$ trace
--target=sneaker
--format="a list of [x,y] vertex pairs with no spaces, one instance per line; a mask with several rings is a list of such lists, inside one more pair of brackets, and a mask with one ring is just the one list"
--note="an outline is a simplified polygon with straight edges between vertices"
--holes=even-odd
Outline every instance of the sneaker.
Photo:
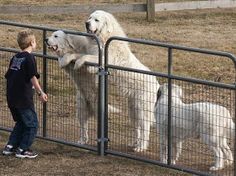
[[15,153],[16,149],[11,145],[6,145],[2,152],[3,155],[11,155]]
[[27,149],[29,150],[25,150],[18,148],[15,155],[17,158],[28,158],[33,159],[31,158],[35,158],[39,155],[35,152],[32,152],[34,151]]

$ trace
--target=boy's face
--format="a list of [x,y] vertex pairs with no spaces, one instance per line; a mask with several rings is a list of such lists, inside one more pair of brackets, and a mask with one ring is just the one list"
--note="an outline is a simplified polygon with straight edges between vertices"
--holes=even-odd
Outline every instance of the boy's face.
[[36,49],[36,45],[37,47],[35,36],[31,42],[31,45],[33,50]]

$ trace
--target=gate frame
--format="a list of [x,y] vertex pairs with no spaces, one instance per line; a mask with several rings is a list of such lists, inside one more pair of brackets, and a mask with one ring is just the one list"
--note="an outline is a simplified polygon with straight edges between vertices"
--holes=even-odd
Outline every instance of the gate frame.
[[[226,52],[216,51],[205,49],[195,48],[177,45],[155,41],[139,39],[130,38],[114,36],[109,38],[106,43],[104,53],[105,58],[105,62],[104,66],[106,72],[109,72],[109,68],[120,70],[133,72],[146,74],[160,77],[168,79],[168,155],[167,164],[162,163],[158,161],[140,157],[129,154],[119,152],[107,149],[108,144],[106,144],[105,153],[124,157],[156,164],[161,166],[194,174],[205,176],[209,176],[211,174],[187,168],[179,167],[171,164],[171,139],[172,141],[171,132],[171,115],[172,107],[171,103],[172,91],[172,80],[178,80],[205,85],[208,85],[221,88],[230,89],[235,91],[235,106],[236,104],[236,56],[230,53]],[[178,50],[184,51],[204,54],[224,57],[230,59],[234,63],[235,73],[235,84],[228,84],[205,80],[193,78],[178,76],[172,74],[172,60],[173,58],[172,53],[173,49]],[[168,74],[157,72],[147,71],[136,69],[118,66],[108,64],[109,56],[108,58],[109,48],[110,44],[114,41],[119,41],[138,44],[142,44],[151,46],[155,46],[168,49]],[[105,105],[106,105],[105,109],[106,114],[105,115],[106,119],[105,120],[105,127],[108,127],[108,78],[106,75],[105,80]],[[234,173],[236,170],[236,141],[234,138],[234,146],[235,144],[234,151]],[[106,133],[105,135],[109,142],[108,129],[105,129]],[[236,107],[235,109],[235,116],[236,114]],[[236,135],[236,128],[235,130],[235,137]]]

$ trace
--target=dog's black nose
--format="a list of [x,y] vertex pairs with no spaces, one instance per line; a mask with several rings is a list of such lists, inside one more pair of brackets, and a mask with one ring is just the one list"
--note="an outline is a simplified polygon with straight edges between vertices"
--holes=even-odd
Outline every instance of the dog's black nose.
[[89,29],[90,24],[91,23],[87,22],[84,24],[86,25],[86,29]]

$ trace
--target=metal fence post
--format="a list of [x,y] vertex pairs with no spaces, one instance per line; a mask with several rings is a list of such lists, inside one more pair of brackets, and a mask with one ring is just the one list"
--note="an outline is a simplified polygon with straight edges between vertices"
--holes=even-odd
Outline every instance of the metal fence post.
[[106,115],[106,111],[105,90],[105,77],[107,76],[107,72],[105,71],[102,62],[103,64],[103,49],[100,44],[102,43],[99,41],[98,40],[99,54],[99,68],[98,73],[99,81],[98,100],[98,132],[97,136],[98,140],[98,153],[100,156],[104,156],[105,155],[105,151],[107,148],[107,140],[108,142],[107,135],[107,124]]
[[149,22],[153,22],[155,19],[155,1],[153,0],[147,0],[147,19]]
[[167,162],[169,166],[171,163],[172,151],[171,153],[172,143],[172,128],[171,130],[172,122],[171,124],[172,120],[171,118],[172,112],[172,82],[171,76],[172,72],[172,48],[168,48],[168,158]]
[[[47,54],[47,47],[45,42],[44,42],[46,38],[46,30],[43,30],[43,56],[44,54],[43,59],[43,90],[46,94],[47,92],[47,58],[45,57]],[[47,103],[43,103],[43,137],[46,137],[47,135],[47,129],[46,131],[47,127]]]

